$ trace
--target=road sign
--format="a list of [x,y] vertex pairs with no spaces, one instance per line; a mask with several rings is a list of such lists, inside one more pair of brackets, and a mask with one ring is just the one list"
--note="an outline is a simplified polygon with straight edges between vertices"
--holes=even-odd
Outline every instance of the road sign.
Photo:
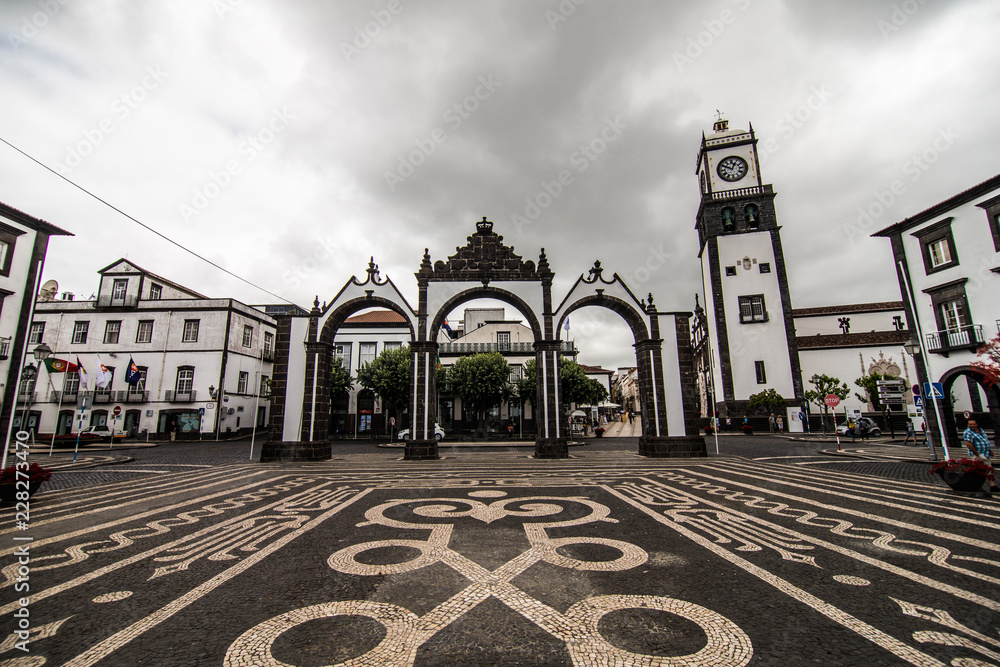
[[840,399],[836,395],[828,394],[824,399],[824,403],[831,408],[835,408],[840,403]]
[[121,406],[120,406],[115,405],[112,411],[113,416],[117,417],[121,414],[122,410]]
[[200,416],[204,416],[205,412],[205,408],[199,408],[199,412],[198,410]]
[[915,383],[912,387],[912,392],[914,396],[920,396],[921,394],[921,385]]
[[924,407],[923,406],[923,397],[919,395],[915,395],[917,396],[914,396],[914,403],[915,407],[920,408]]
[[935,382],[933,383],[924,383],[924,394],[930,399],[944,399],[943,384],[939,382]]
[[971,416],[969,411],[964,411],[963,415],[965,419],[969,419],[970,417]]

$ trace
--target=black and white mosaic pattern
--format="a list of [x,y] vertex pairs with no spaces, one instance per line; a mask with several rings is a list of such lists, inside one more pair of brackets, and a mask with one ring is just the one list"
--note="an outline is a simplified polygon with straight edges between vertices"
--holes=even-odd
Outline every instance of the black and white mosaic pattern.
[[18,604],[13,514],[1,517],[0,585],[5,623],[0,652],[3,665],[294,665],[755,665],[1000,665],[1000,502],[955,496],[936,486],[741,458],[658,462],[622,455],[542,462],[511,455],[501,461],[329,463],[294,466],[228,465],[37,495],[32,501],[30,654],[17,650],[9,621]]

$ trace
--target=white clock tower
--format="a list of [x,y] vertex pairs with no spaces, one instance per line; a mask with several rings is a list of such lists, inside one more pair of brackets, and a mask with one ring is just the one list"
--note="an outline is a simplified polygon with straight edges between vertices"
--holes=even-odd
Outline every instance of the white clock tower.
[[696,168],[701,190],[701,199],[697,219],[708,331],[712,349],[717,412],[723,417],[742,418],[747,412],[746,403],[750,395],[773,388],[792,405],[804,405],[802,385],[785,264],[774,206],[772,185],[763,185],[757,151],[757,141],[751,124],[749,131],[729,129],[727,120],[717,120],[709,137],[703,135]]

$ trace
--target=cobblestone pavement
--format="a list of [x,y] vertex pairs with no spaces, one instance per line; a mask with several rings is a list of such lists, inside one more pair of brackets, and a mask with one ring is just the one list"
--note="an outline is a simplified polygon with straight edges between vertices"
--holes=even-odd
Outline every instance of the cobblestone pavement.
[[[401,453],[365,443],[337,444],[332,462],[281,465],[249,463],[249,443],[171,446],[122,452],[136,460],[95,470],[131,477],[108,483],[44,490],[31,498],[27,530],[18,530],[14,507],[0,510],[1,661],[6,665],[422,665],[905,665],[975,667],[1000,663],[1000,500],[959,497],[928,481],[851,471],[849,466],[910,466],[904,462],[836,459],[817,466],[819,444],[731,438],[708,460],[650,460],[638,456],[627,441],[572,448],[570,460],[533,460],[525,450],[446,451],[440,461],[401,461]],[[101,474],[85,469],[53,477]]]

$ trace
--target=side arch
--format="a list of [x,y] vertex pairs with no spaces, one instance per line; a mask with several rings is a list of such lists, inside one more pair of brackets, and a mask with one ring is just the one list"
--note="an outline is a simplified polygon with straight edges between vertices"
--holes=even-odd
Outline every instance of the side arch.
[[382,307],[397,313],[406,321],[410,334],[411,341],[416,340],[416,335],[411,318],[411,314],[407,313],[403,306],[389,299],[375,295],[354,298],[336,306],[328,315],[319,335],[319,342],[327,346],[332,346],[337,331],[350,316],[359,311],[367,308]]
[[[986,394],[987,400],[987,410],[990,415],[994,432],[993,446],[997,447],[997,428],[1000,423],[1000,385],[988,386],[983,380],[983,375],[968,365],[964,365],[950,369],[943,374],[939,380],[943,386],[944,398],[939,401],[943,414],[939,416],[943,424],[948,446],[959,452],[965,449],[961,439],[961,433],[966,425],[955,418],[955,408],[951,400],[951,390],[957,380],[963,376],[972,378]],[[957,456],[953,453],[953,458]]]
[[632,331],[636,344],[650,339],[649,331],[643,317],[636,308],[627,302],[614,296],[593,294],[593,295],[584,296],[562,310],[558,320],[555,324],[556,339],[560,338],[563,324],[571,313],[584,307],[593,306],[605,308],[619,314]]

